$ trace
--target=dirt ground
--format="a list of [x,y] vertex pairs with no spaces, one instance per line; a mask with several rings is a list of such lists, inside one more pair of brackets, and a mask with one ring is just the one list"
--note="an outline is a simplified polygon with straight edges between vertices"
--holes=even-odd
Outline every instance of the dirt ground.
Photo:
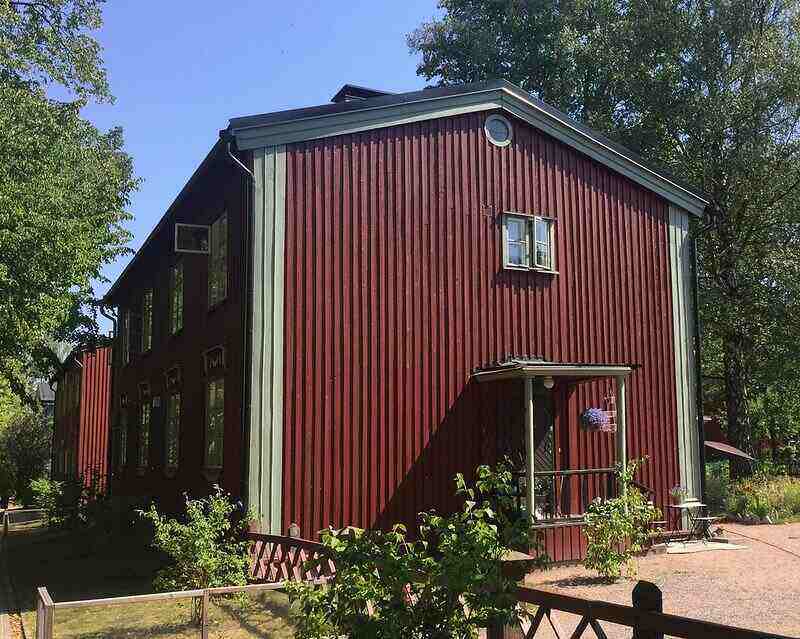
[[[689,554],[649,555],[638,560],[638,578],[653,582],[663,591],[664,612],[800,638],[800,523],[782,525],[764,526],[722,525],[730,542],[748,547],[741,550],[718,550]],[[556,568],[531,575],[527,581],[536,587],[581,597],[630,605],[635,580],[622,579],[612,584],[600,582],[594,574],[578,566]],[[559,612],[559,623],[569,636],[579,620],[576,616]],[[630,629],[603,623],[603,627],[609,637],[630,637]],[[537,637],[554,636],[549,627]],[[786,550],[781,550],[761,542],[767,542]],[[592,637],[592,632],[588,629],[585,636]],[[747,539],[743,535],[760,540]]]

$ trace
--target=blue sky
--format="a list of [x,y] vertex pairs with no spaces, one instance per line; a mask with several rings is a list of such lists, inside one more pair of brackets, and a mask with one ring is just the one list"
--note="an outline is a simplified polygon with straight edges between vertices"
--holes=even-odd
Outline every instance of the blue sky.
[[[409,53],[405,40],[407,32],[438,13],[435,0],[405,0],[401,2],[337,2],[233,0],[229,2],[187,1],[111,0],[104,10],[105,26],[96,35],[102,44],[115,104],[88,106],[84,114],[103,130],[118,125],[124,128],[127,150],[134,158],[136,174],[144,180],[130,207],[136,218],[129,226],[134,235],[130,248],[137,249],[232,117],[324,103],[346,82],[392,91],[404,91],[422,88],[427,83],[416,75],[417,58]],[[105,269],[105,275],[113,281],[131,257],[127,255]],[[109,284],[100,283],[96,294],[104,293]]]

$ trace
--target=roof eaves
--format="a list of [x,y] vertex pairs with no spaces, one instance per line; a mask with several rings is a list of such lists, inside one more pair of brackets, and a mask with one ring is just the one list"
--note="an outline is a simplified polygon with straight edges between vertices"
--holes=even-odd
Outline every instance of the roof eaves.
[[153,239],[164,226],[170,216],[186,196],[199,177],[211,163],[224,143],[221,136],[214,144],[198,167],[197,167],[156,225],[152,230],[120,274],[102,298],[102,302],[107,305],[112,305],[114,296],[122,282]]

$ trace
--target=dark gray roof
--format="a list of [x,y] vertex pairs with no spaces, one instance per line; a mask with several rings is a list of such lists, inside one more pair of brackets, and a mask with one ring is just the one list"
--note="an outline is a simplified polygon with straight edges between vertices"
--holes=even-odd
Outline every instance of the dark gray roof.
[[556,120],[567,123],[572,128],[612,149],[620,155],[679,185],[699,199],[707,200],[707,196],[699,190],[672,175],[661,166],[656,166],[630,149],[608,137],[604,134],[573,119],[561,111],[542,101],[516,85],[502,79],[467,84],[430,87],[416,91],[394,94],[387,94],[361,99],[233,118],[229,121],[229,125],[225,132],[229,134],[246,129],[260,127],[306,119],[399,105],[425,100],[449,97],[497,89],[504,89],[534,104]]

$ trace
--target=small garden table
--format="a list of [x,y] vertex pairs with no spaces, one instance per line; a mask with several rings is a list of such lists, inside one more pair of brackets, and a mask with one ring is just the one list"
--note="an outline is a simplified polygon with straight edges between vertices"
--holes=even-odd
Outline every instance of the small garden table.
[[721,520],[719,517],[711,517],[707,515],[707,505],[699,501],[690,500],[682,503],[669,505],[668,507],[676,511],[681,515],[686,514],[688,518],[688,530],[685,541],[698,540],[711,540],[710,526],[713,522]]

